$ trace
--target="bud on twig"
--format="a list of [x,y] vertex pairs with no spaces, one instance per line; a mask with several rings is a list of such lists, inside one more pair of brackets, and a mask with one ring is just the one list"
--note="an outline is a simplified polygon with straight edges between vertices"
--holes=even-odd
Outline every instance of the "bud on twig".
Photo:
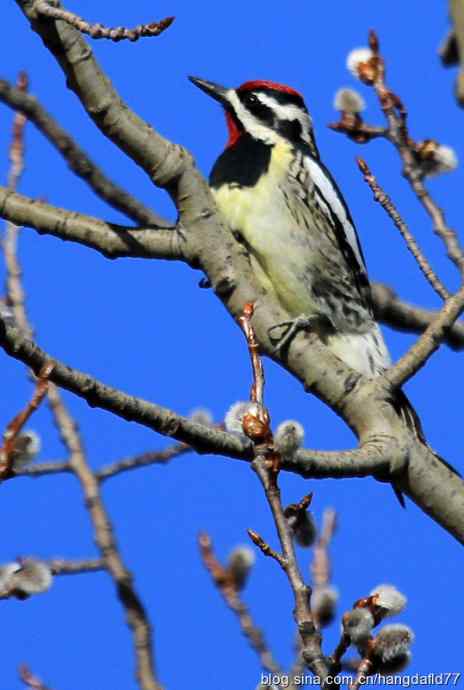
[[373,598],[374,604],[384,610],[383,617],[390,617],[399,614],[405,607],[408,599],[392,585],[386,584],[378,586],[371,591],[370,596]]
[[33,461],[36,456],[40,451],[41,447],[41,440],[39,435],[33,430],[26,430],[19,433],[15,439],[10,454],[10,461],[14,470],[18,470],[24,467]]
[[311,546],[315,541],[317,534],[317,528],[312,515],[307,509],[311,502],[312,498],[312,492],[306,496],[297,504],[291,504],[285,508],[284,513],[285,517],[294,537],[299,545],[305,547]]
[[374,617],[368,609],[362,608],[356,608],[345,613],[342,620],[344,634],[350,639],[351,643],[358,645],[364,645],[370,637],[373,628],[375,624]]
[[410,627],[402,624],[392,624],[386,626],[379,632],[374,641],[373,652],[373,659],[377,660],[376,666],[379,670],[393,672],[403,669],[409,662],[411,657],[409,648],[414,641],[415,637],[414,633]]
[[274,449],[285,458],[291,458],[302,444],[304,439],[304,428],[298,421],[292,420],[288,420],[281,423],[276,430],[274,438]]
[[244,434],[243,425],[243,416],[248,413],[252,404],[248,401],[238,401],[231,406],[227,412],[224,420],[224,424],[227,431],[234,433]]
[[42,593],[48,590],[51,586],[53,579],[50,567],[42,561],[37,560],[30,558],[19,560],[20,568],[13,573],[10,582],[11,587],[17,592],[27,596],[34,594]]
[[198,407],[200,408],[194,408],[188,415],[191,420],[196,423],[201,424],[205,426],[213,426],[214,422],[213,416],[210,410],[204,408]]
[[227,570],[237,591],[241,591],[245,587],[250,573],[255,562],[255,554],[252,549],[246,545],[242,545],[235,548],[231,553],[228,559],[228,563]]
[[360,47],[353,50],[348,54],[346,64],[348,69],[353,75],[364,83],[370,85],[374,83],[378,75],[378,59],[370,48],[366,47]]
[[334,106],[335,110],[345,113],[352,114],[358,114],[364,111],[366,106],[365,102],[360,93],[353,89],[349,88],[342,88],[336,91],[334,99]]
[[325,585],[321,586],[316,586],[313,590],[311,598],[311,609],[312,613],[319,623],[320,627],[324,627],[330,624],[333,620],[335,616],[337,603],[339,597],[338,592],[332,585]]

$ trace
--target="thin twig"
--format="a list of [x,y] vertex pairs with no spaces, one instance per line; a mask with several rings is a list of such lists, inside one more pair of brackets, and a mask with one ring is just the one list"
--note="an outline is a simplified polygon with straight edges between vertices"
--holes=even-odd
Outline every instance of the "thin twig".
[[[382,136],[391,142],[399,153],[403,163],[403,173],[418,199],[431,219],[434,231],[444,243],[448,256],[464,277],[464,252],[459,242],[456,232],[448,226],[443,210],[437,205],[423,183],[424,171],[421,167],[421,147],[410,137],[407,121],[408,113],[400,97],[386,84],[385,75],[385,61],[380,53],[378,37],[374,31],[369,32],[369,43],[372,53],[372,57],[358,66],[358,73],[361,80],[372,87],[375,91],[388,125]],[[352,139],[356,139],[356,128],[358,123],[354,121],[350,130],[341,123],[331,125],[332,129],[345,133]],[[370,127],[362,123],[364,127]]]
[[[184,444],[176,444],[165,449],[158,451],[151,451],[137,455],[128,457],[104,466],[95,472],[95,475],[99,481],[104,481],[125,472],[130,471],[155,464],[167,464],[173,459],[191,451],[190,447]],[[14,475],[33,478],[62,473],[72,473],[73,471],[68,461],[62,462],[45,462],[14,470]]]
[[225,567],[219,561],[214,553],[212,541],[209,535],[205,533],[200,533],[198,540],[200,551],[204,565],[209,572],[217,588],[228,606],[237,617],[243,634],[258,655],[263,668],[275,674],[281,673],[280,667],[274,659],[262,632],[255,624],[248,608],[241,599],[233,580]]
[[366,683],[367,676],[373,672],[373,664],[372,660],[371,655],[373,649],[373,645],[371,644],[367,646],[366,654],[363,659],[360,660],[357,670],[357,673],[353,683],[350,686],[352,690],[358,690],[361,688],[365,687]]
[[380,53],[378,39],[375,32],[371,31],[369,37],[370,46],[379,67],[373,85],[389,125],[387,138],[394,144],[404,164],[404,174],[420,202],[432,220],[434,231],[444,242],[449,257],[464,276],[464,253],[456,234],[447,224],[444,213],[440,207],[434,201],[424,185],[422,171],[415,155],[414,143],[409,134],[407,126],[407,112],[400,98],[385,83],[385,62]]
[[47,561],[53,575],[70,575],[90,573],[102,571],[106,570],[104,559],[71,560],[55,558]]
[[189,452],[192,450],[188,445],[182,444],[176,444],[160,451],[151,451],[138,455],[129,457],[107,465],[98,470],[95,474],[99,481],[104,481],[127,471],[131,471],[143,467],[155,464],[167,464],[173,459]]
[[313,547],[313,560],[311,566],[312,577],[314,585],[321,586],[325,585],[330,582],[331,574],[330,556],[328,550],[336,528],[336,512],[332,509],[325,509],[323,517],[323,523],[321,531]]
[[363,122],[359,116],[350,116],[346,113],[342,113],[340,121],[332,123],[328,125],[334,131],[346,134],[351,139],[357,143],[364,144],[376,138],[385,138],[388,130],[384,127],[372,125]]
[[256,531],[249,528],[247,531],[248,534],[253,543],[259,548],[264,555],[273,559],[285,570],[286,564],[286,560],[284,556],[273,549]]
[[311,590],[304,582],[300,572],[296,556],[293,540],[280,498],[280,491],[278,487],[276,474],[269,466],[267,458],[258,454],[252,464],[260,480],[273,516],[282,550],[282,557],[279,562],[288,579],[292,589],[295,603],[294,615],[302,642],[302,657],[307,667],[317,676],[321,679],[322,687],[329,673],[329,667],[321,649],[321,635],[314,623],[309,604]]
[[13,473],[15,477],[24,477],[39,478],[43,476],[65,473],[74,473],[68,461],[57,462],[49,461],[51,462],[46,462],[29,465],[16,470],[13,467]]
[[50,688],[43,683],[40,678],[34,675],[30,670],[27,665],[23,664],[19,668],[19,676],[25,685],[32,690],[50,690]]
[[349,636],[342,632],[338,643],[331,658],[332,658],[333,669],[337,674],[341,667],[342,658],[348,650],[351,645],[351,640]]
[[390,197],[384,192],[364,159],[358,157],[357,162],[366,182],[372,191],[375,199],[387,213],[399,231],[405,241],[408,248],[414,257],[421,271],[432,287],[444,301],[450,296],[449,292],[435,273],[406,224],[399,213]]
[[30,417],[38,408],[47,394],[49,387],[49,383],[48,378],[53,368],[51,364],[45,364],[38,376],[34,392],[30,401],[23,410],[19,412],[7,426],[3,435],[4,443],[0,450],[0,479],[4,480],[14,476],[15,473],[13,468],[15,443],[19,434]]
[[[273,448],[272,432],[269,428],[261,435],[265,442],[255,446],[255,455],[252,465],[263,487],[267,501],[272,513],[281,546],[282,553],[278,554],[254,531],[249,532],[252,539],[263,552],[276,560],[286,575],[292,588],[295,604],[294,615],[302,643],[302,657],[306,665],[320,680],[323,687],[329,672],[329,668],[321,648],[321,635],[314,623],[309,603],[311,590],[304,582],[299,569],[294,546],[293,537],[281,500],[278,479],[279,463],[276,463],[276,454]],[[253,384],[251,394],[252,401],[257,403],[263,410],[263,421],[270,418],[263,404],[264,388],[264,375],[256,344],[256,340],[251,322],[253,314],[253,305],[247,304],[240,319],[240,324],[247,340],[253,373]],[[247,434],[247,427],[244,421],[243,427]]]
[[[40,561],[49,571],[53,575],[71,575],[93,573],[100,571],[106,571],[106,566],[103,559],[90,559],[77,561],[62,559],[53,559]],[[21,562],[29,560],[33,562],[37,560],[33,558],[26,559],[18,558],[15,562],[3,565],[9,566],[13,566],[10,579],[3,578],[2,586],[0,590],[0,600],[4,600],[12,598],[23,600],[29,597],[30,593],[28,589],[23,589],[20,582],[15,577],[21,573],[20,568]]]
[[411,347],[384,375],[394,388],[401,386],[426,364],[431,355],[440,347],[444,339],[444,335],[464,310],[464,285],[460,290],[447,300],[436,318],[428,327],[418,340]]
[[170,26],[174,20],[174,17],[168,17],[158,22],[154,22],[147,24],[139,25],[132,29],[124,27],[106,27],[98,23],[90,23],[77,15],[67,10],[50,5],[46,0],[37,0],[34,7],[37,13],[52,19],[64,21],[72,26],[82,33],[87,34],[96,39],[104,38],[117,42],[123,40],[136,41],[142,37],[158,36]]
[[243,314],[239,319],[239,323],[246,337],[248,347],[252,366],[253,382],[251,390],[250,398],[252,402],[257,402],[259,405],[264,406],[264,389],[265,381],[264,372],[261,360],[259,356],[259,346],[250,322],[254,312],[254,304],[248,303],[244,306]]

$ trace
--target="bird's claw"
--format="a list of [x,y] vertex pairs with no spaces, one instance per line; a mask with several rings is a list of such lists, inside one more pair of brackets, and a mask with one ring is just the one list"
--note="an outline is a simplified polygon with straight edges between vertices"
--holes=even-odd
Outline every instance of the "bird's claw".
[[[294,319],[277,324],[268,329],[268,335],[270,340],[273,345],[273,353],[278,354],[286,347],[297,334],[300,331],[309,329],[315,320],[305,316],[300,316]],[[285,329],[284,333],[278,337],[273,337],[272,332],[278,329]]]

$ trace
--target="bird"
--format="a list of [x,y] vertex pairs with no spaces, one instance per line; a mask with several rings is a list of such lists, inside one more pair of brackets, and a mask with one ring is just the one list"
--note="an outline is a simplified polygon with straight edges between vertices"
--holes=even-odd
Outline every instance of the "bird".
[[[391,364],[390,356],[374,312],[366,264],[355,225],[343,195],[327,167],[323,163],[316,143],[312,119],[301,93],[289,86],[266,80],[247,81],[237,88],[226,88],[214,82],[196,77],[188,77],[192,83],[223,106],[228,130],[228,142],[212,168],[209,181],[217,207],[233,235],[247,250],[256,280],[281,305],[291,320],[274,326],[270,331],[284,327],[283,336],[277,338],[279,348],[287,345],[299,328],[309,328],[316,332],[329,350],[351,368],[370,379],[382,375]],[[394,405],[420,440],[426,444],[420,420],[403,392],[399,390],[395,394]],[[405,500],[397,493],[403,506]]]

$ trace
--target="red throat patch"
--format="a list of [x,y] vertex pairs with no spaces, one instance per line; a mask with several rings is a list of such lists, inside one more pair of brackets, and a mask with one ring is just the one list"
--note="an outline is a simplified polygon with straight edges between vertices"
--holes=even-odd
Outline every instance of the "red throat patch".
[[290,94],[301,97],[302,99],[302,95],[296,90],[292,87],[267,80],[256,80],[252,81],[248,81],[242,84],[236,91],[248,91],[258,89],[266,89],[278,91],[284,93]]
[[226,120],[228,131],[229,136],[227,144],[227,148],[231,147],[235,145],[239,139],[242,133],[237,124],[232,113],[226,111],[225,116],[226,114]]

